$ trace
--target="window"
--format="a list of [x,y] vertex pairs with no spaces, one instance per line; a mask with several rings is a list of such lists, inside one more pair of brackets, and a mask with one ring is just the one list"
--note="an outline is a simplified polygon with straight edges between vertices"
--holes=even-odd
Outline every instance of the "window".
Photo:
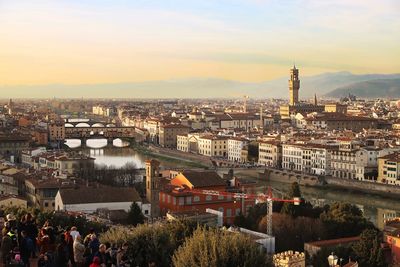
[[228,217],[232,216],[232,209],[227,209],[226,212],[226,216]]
[[194,196],[193,201],[195,202],[199,202],[200,199],[199,196]]
[[189,195],[187,198],[186,196],[186,203],[190,205],[192,203],[192,199]]
[[206,197],[206,201],[211,201],[212,200],[212,196],[211,195],[207,195]]
[[241,209],[239,208],[237,208],[235,212],[235,214],[236,216],[240,215]]
[[44,202],[44,206],[47,207],[48,207],[48,202]]

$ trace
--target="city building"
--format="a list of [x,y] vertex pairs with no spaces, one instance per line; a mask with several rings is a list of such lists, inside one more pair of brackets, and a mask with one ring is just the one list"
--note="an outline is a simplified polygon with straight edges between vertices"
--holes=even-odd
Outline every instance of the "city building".
[[46,177],[45,179],[29,178],[25,180],[25,191],[28,202],[30,206],[38,208],[45,211],[55,211],[55,198],[60,188],[69,187],[74,187],[73,182],[64,181],[57,179]]
[[316,256],[319,251],[323,249],[328,250],[334,250],[335,248],[342,247],[351,247],[352,245],[360,240],[360,236],[355,236],[353,237],[347,237],[343,238],[326,240],[322,240],[311,242],[304,243],[304,250],[307,255],[311,259]]
[[246,148],[247,144],[248,146],[248,140],[247,140],[243,138],[229,138],[227,144],[228,148],[227,150],[227,154],[228,160],[235,162],[242,163],[243,163],[247,162],[247,158],[243,158],[242,151],[247,149]]
[[64,141],[65,139],[65,125],[63,121],[55,121],[48,124],[49,140],[51,142],[55,142]]
[[148,160],[144,163],[146,163],[146,196],[147,202],[149,202],[151,206],[150,213],[150,217],[154,218],[160,216],[160,212],[159,199],[161,183],[160,178],[161,177],[159,167],[160,163],[156,160]]
[[189,131],[189,127],[184,125],[178,124],[169,124],[165,125],[161,125],[159,128],[159,145],[163,147],[176,149],[177,147],[177,136],[180,135],[187,135]]
[[357,152],[359,149],[359,145],[355,142],[354,142],[349,138],[341,138],[337,141],[339,141],[339,147],[330,149],[331,157],[331,166],[332,176],[334,177],[348,179],[357,179]]
[[198,153],[205,156],[214,157],[223,157],[223,158],[227,157],[227,153],[228,151],[227,147],[228,139],[227,137],[219,136],[206,135],[198,138]]
[[105,186],[97,187],[92,187],[80,186],[82,187],[62,188],[57,192],[55,199],[55,210],[60,211],[80,212],[87,213],[95,213],[99,208],[106,209],[110,211],[115,210],[122,210],[126,212],[130,210],[132,203],[136,203],[141,208],[142,212],[145,216],[148,216],[150,212],[150,203],[143,203],[143,202],[138,193],[134,188],[121,188]]
[[325,113],[320,113],[310,117],[306,118],[308,128],[316,130],[323,130],[330,131],[335,130],[339,131],[350,130],[354,132],[360,132],[366,129],[377,129],[378,122],[376,119],[367,117],[359,116],[352,116],[341,113],[327,112],[323,112]]
[[290,72],[290,80],[288,81],[289,85],[289,104],[280,106],[280,113],[281,119],[289,119],[294,116],[298,113],[305,114],[315,112],[321,112],[325,110],[324,106],[318,105],[315,100],[313,104],[301,102],[299,100],[299,94],[300,86],[299,71],[294,65]]
[[10,159],[11,162],[19,162],[20,158],[21,152],[29,147],[29,144],[31,140],[30,136],[24,135],[17,133],[0,133],[0,155],[5,156],[5,157]]
[[378,182],[387,184],[396,185],[400,185],[400,153],[393,153],[378,158]]
[[22,209],[27,208],[27,200],[17,195],[11,194],[2,195],[4,194],[0,195],[0,207],[3,208],[13,207],[22,208]]
[[204,212],[208,209],[212,209],[223,213],[223,222],[226,224],[232,224],[235,217],[240,214],[246,214],[247,210],[255,204],[254,199],[235,198],[235,193],[240,193],[241,191],[239,187],[235,185],[230,185],[227,180],[222,179],[215,171],[183,171],[174,177],[160,192],[159,202],[161,214],[165,214],[169,212],[197,211]]
[[259,151],[258,164],[260,165],[272,167],[276,168],[280,168],[282,163],[282,144],[278,141],[270,140],[272,141],[260,141],[259,144]]
[[305,267],[305,254],[303,253],[290,251],[286,251],[284,252],[278,253],[273,255],[273,263],[275,267]]

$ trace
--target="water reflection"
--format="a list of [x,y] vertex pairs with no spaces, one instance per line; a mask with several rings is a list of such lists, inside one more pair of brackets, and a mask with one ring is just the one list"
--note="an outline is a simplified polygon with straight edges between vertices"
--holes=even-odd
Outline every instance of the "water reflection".
[[[107,140],[108,139],[102,138],[99,138],[95,139],[88,139],[84,145],[90,148],[103,148],[107,146],[108,145]],[[82,146],[82,140],[78,139],[66,139],[65,144],[66,145],[70,148],[78,148]],[[127,147],[131,144],[118,138],[113,140],[113,146],[118,147]]]
[[[321,206],[335,202],[344,202],[353,204],[359,207],[363,212],[364,216],[374,223],[379,229],[383,229],[385,220],[400,216],[400,203],[397,199],[384,197],[372,194],[329,188],[303,187],[301,189],[303,197],[314,205]],[[267,184],[281,191],[287,192],[290,186],[290,184],[273,181],[257,181],[261,186],[257,188],[257,192],[266,192]]]
[[83,152],[88,154],[95,159],[95,164],[109,166],[122,167],[127,164],[132,164],[138,168],[145,168],[145,162],[144,164],[145,159],[142,155],[130,148],[126,148],[106,147],[107,148],[95,149],[82,149]]

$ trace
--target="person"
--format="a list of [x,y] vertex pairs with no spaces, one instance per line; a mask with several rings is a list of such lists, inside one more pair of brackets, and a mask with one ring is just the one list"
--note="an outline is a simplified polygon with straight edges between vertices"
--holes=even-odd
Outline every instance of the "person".
[[100,259],[98,257],[94,257],[92,262],[89,267],[101,267],[100,263]]
[[21,240],[19,250],[20,248],[21,258],[24,264],[24,266],[30,267],[30,264],[29,259],[32,254],[32,250],[34,249],[33,241],[29,238],[26,231],[24,229],[21,233]]
[[16,234],[14,233],[16,232],[15,229],[16,228],[11,228],[7,234],[11,239],[12,240],[12,244],[13,248],[18,247],[18,239]]
[[66,243],[68,251],[69,258],[69,262],[70,260],[72,266],[75,266],[75,263],[73,251],[73,246],[74,240],[71,234],[70,233],[71,229],[70,228],[65,231],[64,236]]
[[13,248],[12,240],[11,240],[10,236],[6,234],[6,235],[3,236],[1,244],[1,251],[2,261],[5,266],[10,260],[11,252]]
[[[32,241],[36,241],[38,234],[38,228],[33,217],[30,213],[29,213],[25,215],[25,228],[28,236]],[[36,256],[36,252],[37,248],[36,246],[36,242],[33,242],[33,246],[34,246],[32,253],[32,257],[35,258]]]
[[97,253],[99,249],[100,243],[96,235],[94,234],[92,234],[91,237],[91,239],[88,245],[90,249],[92,257]]
[[49,234],[48,236],[48,231],[46,228],[42,228],[38,237],[37,238],[37,242],[40,248],[40,254],[43,254],[54,251],[53,250],[53,245],[51,241]]
[[111,265],[112,267],[117,266],[117,256],[118,250],[116,245],[114,244],[112,244],[108,250],[108,252],[110,256]]
[[79,237],[80,235],[79,231],[78,231],[76,226],[74,226],[72,227],[71,228],[70,234],[72,237],[74,241],[78,235]]
[[128,248],[128,244],[126,243],[124,243],[119,251],[118,250],[117,257],[117,266],[119,267],[123,267],[127,266],[128,262],[128,261],[127,257],[126,252]]
[[100,244],[99,249],[99,250],[95,255],[96,258],[97,256],[100,260],[100,265],[103,267],[107,267],[111,266],[111,261],[110,256],[107,252],[107,248],[105,244]]
[[85,236],[84,240],[84,244],[86,248],[88,246],[90,241],[91,241],[91,236],[95,234],[95,231],[92,227],[89,231],[89,233]]
[[82,244],[81,239],[82,239],[80,235],[77,235],[75,239],[73,245],[73,249],[74,259],[77,266],[78,267],[83,267],[85,263],[85,256],[84,258],[85,246]]
[[42,253],[39,257],[38,263],[38,267],[53,267],[52,260],[52,256],[47,253],[43,254]]
[[60,267],[67,267],[68,265],[69,257],[68,253],[68,249],[64,236],[64,234],[62,234],[59,238],[59,243],[56,248],[55,255],[55,266]]

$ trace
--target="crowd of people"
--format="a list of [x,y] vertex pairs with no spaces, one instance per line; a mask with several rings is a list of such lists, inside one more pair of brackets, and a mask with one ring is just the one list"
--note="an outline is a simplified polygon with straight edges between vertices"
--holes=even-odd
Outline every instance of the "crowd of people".
[[5,218],[4,226],[2,230],[1,245],[1,257],[3,265],[11,267],[16,266],[30,267],[30,263],[32,259],[36,259],[38,267],[130,267],[126,251],[128,247],[126,243],[120,247],[110,244],[101,244],[94,230],[92,228],[87,235],[82,237],[79,231],[75,226],[64,229],[52,225],[47,221],[42,227],[38,227],[33,216],[28,213],[18,221],[12,214],[8,214]]

